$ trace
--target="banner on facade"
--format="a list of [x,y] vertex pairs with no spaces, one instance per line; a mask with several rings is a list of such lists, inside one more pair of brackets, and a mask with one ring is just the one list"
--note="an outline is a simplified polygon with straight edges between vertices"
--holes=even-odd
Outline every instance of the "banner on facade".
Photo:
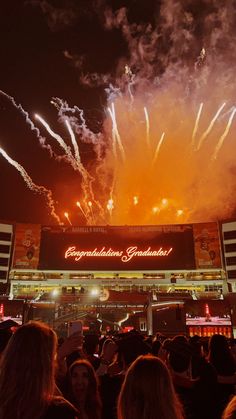
[[221,260],[220,243],[218,224],[214,222],[207,223],[203,223],[193,224],[194,242],[196,269],[210,269],[221,268],[222,264]]
[[15,231],[15,237],[14,248],[13,261],[12,266],[16,269],[37,269],[39,261],[39,255],[41,232],[41,225],[37,224],[16,224]]

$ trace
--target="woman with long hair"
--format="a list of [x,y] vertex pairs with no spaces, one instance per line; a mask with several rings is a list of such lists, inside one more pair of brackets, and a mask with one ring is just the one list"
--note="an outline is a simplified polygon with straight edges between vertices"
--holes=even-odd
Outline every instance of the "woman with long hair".
[[2,356],[0,366],[0,419],[54,419],[52,418],[75,419],[78,417],[76,409],[71,404],[61,397],[55,397],[55,388],[54,373],[56,357],[57,343],[57,338],[55,332],[45,324],[38,322],[30,322],[17,329],[10,339],[8,344]]
[[215,369],[217,373],[217,377],[218,381],[216,399],[218,407],[219,415],[222,413],[230,399],[235,393],[235,388],[234,388],[236,368],[235,360],[231,352],[227,339],[224,335],[215,334],[210,338],[209,345],[209,352],[208,359],[210,363]]
[[80,360],[76,361],[70,366],[69,372],[70,388],[71,390],[70,395],[68,398],[79,410],[81,419],[101,419],[101,401],[98,389],[98,382],[96,374],[93,367],[90,362],[84,359]]
[[118,419],[183,419],[182,407],[175,393],[170,374],[165,364],[159,358],[149,355],[145,355],[137,358],[131,365],[127,371],[125,379],[122,386],[118,401]]
[[218,374],[222,376],[228,376],[233,375],[236,371],[236,366],[234,358],[230,350],[227,339],[224,335],[216,334],[210,338],[209,345],[209,354],[208,358],[210,363],[214,366]]

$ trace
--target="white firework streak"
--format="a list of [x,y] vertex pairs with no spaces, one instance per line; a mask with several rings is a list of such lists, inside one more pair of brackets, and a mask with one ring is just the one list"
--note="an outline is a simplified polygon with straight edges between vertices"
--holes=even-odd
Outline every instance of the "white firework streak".
[[113,141],[117,141],[122,157],[123,161],[125,161],[125,153],[123,145],[121,139],[118,129],[116,120],[115,109],[114,102],[113,104],[112,102],[111,107],[112,108],[108,107],[108,111],[110,115],[112,122],[112,131]]
[[64,214],[65,217],[68,221],[71,226],[72,226],[72,224],[68,213],[66,211]]
[[66,119],[65,122],[69,132],[74,149],[75,154],[75,158],[78,163],[81,164],[81,162],[79,150],[77,142],[75,136],[68,119]]
[[117,145],[116,136],[116,132],[113,119],[113,115],[112,111],[110,107],[107,108],[107,109],[112,121],[112,146],[113,154],[116,161],[117,157],[117,152],[116,143]]
[[34,116],[40,121],[47,131],[59,144],[66,154],[66,156],[69,162],[72,166],[75,171],[79,171],[81,174],[84,180],[87,180],[90,176],[86,170],[81,162],[79,152],[78,146],[73,132],[68,121],[66,119],[65,122],[66,124],[68,129],[71,136],[72,143],[74,147],[76,154],[75,158],[71,152],[71,148],[67,146],[67,145],[61,136],[53,131],[49,125],[42,117],[37,114]]
[[[95,134],[87,127],[85,118],[84,117],[84,113],[82,109],[75,105],[73,107],[69,106],[67,102],[57,97],[56,97],[50,102],[55,106],[58,111],[59,119],[64,123],[66,123],[70,134],[75,153],[75,159],[77,163],[84,182],[82,185],[82,188],[85,195],[84,202],[85,207],[87,215],[84,213],[88,218],[90,210],[86,202],[90,199],[96,204],[99,209],[101,218],[104,218],[104,210],[102,206],[98,200],[96,200],[94,194],[92,186],[94,179],[87,171],[83,165],[80,156],[79,149],[72,127],[74,128],[75,132],[79,134],[82,138],[82,139],[86,138],[86,143],[88,138],[92,144],[96,146],[96,156],[98,162],[102,161],[102,154],[101,149],[103,142],[100,134]],[[79,115],[80,123],[75,114],[78,113]],[[73,116],[68,116],[68,114],[73,114]]]
[[75,159],[78,165],[79,170],[83,178],[84,182],[82,185],[83,190],[85,194],[85,202],[86,210],[87,210],[85,215],[87,220],[90,216],[90,211],[92,215],[92,219],[94,220],[94,215],[92,210],[91,212],[91,207],[89,206],[87,201],[90,195],[93,200],[100,209],[102,209],[100,205],[95,199],[92,187],[93,178],[91,176],[84,167],[81,161],[78,145],[73,131],[68,120],[66,118],[65,122],[71,137],[71,139],[74,149],[75,155]]
[[56,133],[51,129],[49,125],[40,115],[36,114],[35,113],[35,118],[40,121],[50,135],[58,142],[61,147],[65,152],[66,156],[74,169],[74,170],[78,170],[77,164],[71,152],[71,150],[64,141],[60,135]]
[[150,128],[149,117],[148,112],[146,107],[144,107],[144,111],[146,123],[146,138],[148,149],[150,146]]
[[[65,152],[69,163],[72,165],[73,169],[81,174],[82,178],[82,182],[81,186],[84,194],[84,205],[86,209],[86,218],[91,224],[91,212],[89,207],[87,203],[90,199],[96,204],[100,211],[103,218],[104,210],[99,201],[96,200],[94,194],[92,186],[94,179],[88,172],[82,163],[80,157],[78,145],[75,136],[68,119],[64,114],[64,113],[72,110],[81,112],[80,116],[85,129],[86,129],[85,122],[83,117],[82,112],[78,107],[70,108],[67,107],[67,104],[60,100],[58,107],[61,103],[64,106],[63,111],[60,109],[59,113],[62,121],[65,122],[67,127],[70,134],[75,153],[74,157],[71,151],[71,148],[67,146],[67,145],[61,136],[53,131],[48,124],[43,118],[36,114],[37,119],[41,122],[48,132],[59,144]],[[75,127],[78,124],[74,123]]]
[[163,132],[156,148],[152,164],[154,165],[157,159],[159,152],[161,146],[163,142],[165,134],[165,132]]
[[199,124],[200,117],[202,112],[203,107],[203,103],[200,103],[200,104],[197,116],[194,127],[193,131],[192,138],[191,146],[193,147],[194,145],[195,139]]
[[40,143],[42,147],[48,150],[51,156],[55,155],[54,154],[50,146],[51,145],[45,144],[45,138],[43,137],[42,136],[38,128],[35,126],[33,122],[30,118],[28,112],[26,112],[23,108],[21,104],[17,104],[14,98],[6,93],[4,91],[0,90],[0,95],[4,96],[5,97],[12,103],[15,108],[19,109],[21,113],[24,117],[27,124],[30,126],[31,130],[35,132],[36,134],[36,136]]
[[229,131],[233,121],[234,116],[236,112],[236,108],[234,108],[231,114],[224,132],[220,138],[217,144],[212,157],[212,160],[216,160],[218,154]]
[[223,103],[216,113],[212,120],[211,121],[207,129],[202,135],[200,138],[196,151],[197,149],[197,152],[200,148],[202,144],[205,139],[210,133],[216,121],[224,107],[225,107],[226,103]]
[[23,166],[21,166],[18,162],[14,160],[0,147],[0,152],[5,159],[14,167],[19,171],[29,189],[35,192],[43,195],[46,197],[48,206],[49,207],[51,211],[51,215],[55,218],[58,223],[58,224],[62,225],[63,224],[58,216],[55,211],[54,201],[52,198],[52,191],[48,189],[41,185],[36,185],[26,171]]

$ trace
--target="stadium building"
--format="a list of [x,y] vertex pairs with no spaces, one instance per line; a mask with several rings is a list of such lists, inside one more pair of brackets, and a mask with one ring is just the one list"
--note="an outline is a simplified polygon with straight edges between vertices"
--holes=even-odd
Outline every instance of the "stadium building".
[[[107,327],[119,326],[136,327],[150,333],[157,330],[165,331],[167,315],[168,308],[173,307],[169,329],[182,331],[186,326],[186,315],[195,311],[188,308],[189,313],[183,310],[186,301],[223,300],[229,292],[235,290],[236,278],[236,223],[207,223],[153,226],[44,226],[33,224],[1,224],[0,241],[1,250],[8,253],[0,253],[0,270],[4,271],[2,282],[8,284],[10,299],[30,302],[32,308],[53,306],[52,318],[59,326],[60,321],[89,315],[93,318],[106,323]],[[228,316],[231,311],[210,308],[209,312],[222,311],[222,318]],[[216,332],[210,319],[210,326],[202,333],[207,335]],[[227,321],[223,332],[230,335]],[[207,302],[202,309],[206,318]],[[190,332],[194,334],[197,330],[191,328]]]

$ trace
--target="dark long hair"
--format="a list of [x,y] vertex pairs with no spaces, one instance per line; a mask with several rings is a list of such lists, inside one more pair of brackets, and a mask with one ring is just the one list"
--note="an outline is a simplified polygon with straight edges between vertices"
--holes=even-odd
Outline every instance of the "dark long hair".
[[208,358],[210,362],[215,368],[218,374],[223,376],[227,376],[235,374],[236,368],[235,361],[233,356],[230,350],[227,339],[224,335],[215,334],[211,338],[209,342],[209,354]]
[[[78,367],[84,366],[87,370],[88,376],[88,385],[84,408],[87,415],[89,419],[100,419],[101,415],[101,401],[99,392],[98,387],[98,380],[94,369],[90,362],[84,359],[80,359],[82,360],[75,361],[70,367],[69,371],[69,375],[70,381],[74,370]],[[74,393],[71,401],[74,405],[80,407],[75,395]]]
[[118,401],[118,419],[183,419],[182,407],[175,393],[170,374],[165,364],[157,357],[148,355],[144,356],[141,356],[133,362],[127,371],[125,379],[122,386]]
[[12,336],[2,356],[0,367],[0,419],[37,419],[41,417],[53,396],[55,383],[54,380],[54,360],[56,352],[57,338],[55,332],[46,325],[39,322],[29,322],[18,329]]

